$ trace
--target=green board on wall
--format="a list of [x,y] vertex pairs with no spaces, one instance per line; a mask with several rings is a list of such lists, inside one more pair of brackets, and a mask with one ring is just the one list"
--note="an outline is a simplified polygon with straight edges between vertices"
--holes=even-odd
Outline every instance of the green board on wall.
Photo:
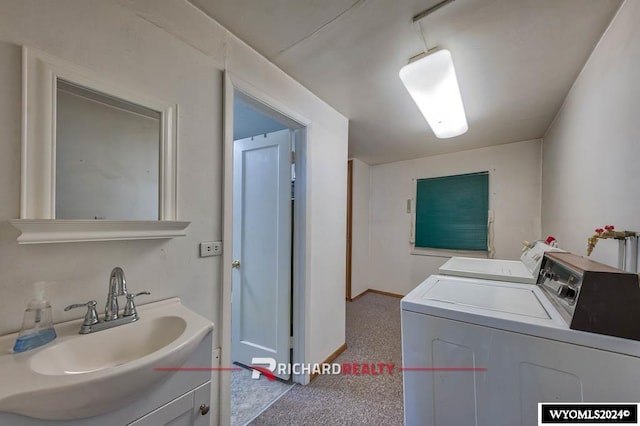
[[487,227],[489,203],[488,189],[489,183],[489,172],[481,172],[469,174],[422,179],[417,180],[415,235],[415,246],[427,248],[482,251],[487,250]]

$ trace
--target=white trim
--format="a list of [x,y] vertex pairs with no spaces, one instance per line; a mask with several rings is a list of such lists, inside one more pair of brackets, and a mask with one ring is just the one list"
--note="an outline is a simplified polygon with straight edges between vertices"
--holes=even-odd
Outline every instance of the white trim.
[[[231,365],[231,298],[232,276],[231,268],[232,258],[233,230],[233,110],[234,92],[237,90],[296,122],[303,128],[311,126],[312,122],[229,71],[225,69],[223,81],[223,233],[223,250],[221,318],[221,365]],[[305,196],[296,202],[293,214],[296,239],[293,243],[294,251],[293,299],[294,309],[294,336],[295,342],[293,362],[305,363],[308,352],[306,334],[310,326],[306,308],[306,299],[309,292],[308,267],[305,262],[307,226],[305,219],[308,200]],[[220,375],[219,424],[228,424],[230,417],[230,375]],[[306,138],[300,148],[296,145],[296,179],[303,182],[296,182],[296,196],[307,190],[306,171],[303,165],[307,164]],[[306,385],[310,379],[310,375],[293,375],[292,381]],[[302,169],[303,178],[299,178],[299,174]]]
[[[295,155],[295,168],[296,174],[294,211],[292,212],[294,224],[294,238],[292,242],[293,256],[293,291],[292,295],[293,311],[293,335],[294,341],[292,362],[301,364],[306,362],[306,339],[309,323],[305,318],[306,306],[308,306],[306,296],[308,292],[306,275],[307,271],[305,266],[307,253],[306,247],[307,223],[307,189],[308,185],[307,174],[307,141],[306,128],[294,130],[296,148]],[[310,374],[295,374],[291,377],[293,382],[305,385],[310,382]]]
[[[22,158],[20,219],[55,219],[55,160],[56,130],[55,125],[57,80],[61,79],[160,112],[161,118],[160,182],[159,187],[160,198],[159,217],[161,221],[176,221],[177,214],[177,105],[139,93],[103,80],[99,77],[97,72],[82,68],[40,51],[23,46],[22,56]],[[132,238],[136,238],[137,231],[133,231]],[[90,239],[101,240],[98,236]],[[137,220],[130,223],[142,223]],[[123,229],[134,229],[127,226]],[[124,235],[122,239],[130,239]]]
[[43,219],[13,219],[8,222],[22,232],[17,239],[18,244],[54,243],[122,240],[153,239],[162,239],[186,236],[186,229],[192,222],[168,221],[119,221],[97,220],[65,220]]
[[29,147],[27,135],[27,130],[30,122],[28,118],[27,99],[27,95],[29,88],[27,74],[27,59],[26,48],[23,47],[22,58],[22,91],[21,95],[22,107],[21,111],[22,115],[21,136],[21,185],[20,192],[21,196],[20,217],[25,219],[27,216],[27,204],[25,201],[27,198],[27,189],[30,184],[26,171],[28,162],[27,159],[27,154],[29,151]]
[[166,105],[162,112],[161,127],[162,131],[161,138],[160,161],[160,186],[159,191],[160,201],[159,212],[161,220],[176,220],[177,218],[177,148],[177,127],[178,105]]
[[470,257],[477,258],[489,258],[488,252],[486,251],[457,250],[440,249],[430,248],[423,248],[412,246],[410,255],[416,255],[438,257],[448,258],[456,256]]
[[246,95],[267,106],[273,110],[298,123],[301,127],[305,127],[311,124],[310,120],[263,92],[257,87],[242,79],[238,76],[227,70],[224,73],[229,75],[229,79],[235,89],[242,92]]
[[[232,206],[233,198],[233,113],[234,86],[228,71],[224,71],[223,82],[223,245],[222,286],[221,317],[220,339],[221,353],[221,366],[231,366],[231,304],[232,296],[231,292],[232,274],[231,264],[233,260],[232,255],[233,225],[233,210]],[[230,389],[230,374],[221,374],[219,382],[219,424],[226,425],[230,423],[231,414]]]

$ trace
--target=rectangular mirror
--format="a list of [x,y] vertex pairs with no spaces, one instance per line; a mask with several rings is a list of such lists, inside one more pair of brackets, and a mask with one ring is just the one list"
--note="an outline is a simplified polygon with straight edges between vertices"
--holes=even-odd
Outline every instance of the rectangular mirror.
[[131,220],[160,220],[159,200],[160,194],[159,190],[161,113],[157,111],[116,98],[58,79],[56,102],[56,128],[55,219]]
[[185,235],[189,222],[178,222],[176,216],[176,133],[177,105],[138,92],[138,88],[132,89],[110,82],[96,72],[82,68],[40,51],[23,47],[23,117],[21,203],[20,219],[9,221],[23,232],[17,241],[25,243],[156,238],[166,238]]

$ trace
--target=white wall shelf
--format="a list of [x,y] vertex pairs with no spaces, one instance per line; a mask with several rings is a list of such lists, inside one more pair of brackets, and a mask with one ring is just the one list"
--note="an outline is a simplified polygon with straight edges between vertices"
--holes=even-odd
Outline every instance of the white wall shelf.
[[186,229],[192,222],[180,221],[120,221],[98,220],[66,220],[44,219],[13,219],[8,222],[22,232],[17,239],[19,244],[59,243],[72,242],[126,240],[149,239],[167,239],[186,235]]

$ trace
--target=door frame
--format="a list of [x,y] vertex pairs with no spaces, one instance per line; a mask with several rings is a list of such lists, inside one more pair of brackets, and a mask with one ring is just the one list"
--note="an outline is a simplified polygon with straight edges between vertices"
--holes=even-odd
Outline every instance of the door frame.
[[[222,299],[220,300],[221,320],[220,334],[221,338],[221,367],[231,367],[231,306],[233,235],[233,125],[234,121],[233,112],[234,99],[236,92],[240,92],[244,99],[251,99],[258,105],[269,108],[281,118],[287,119],[302,129],[309,128],[312,122],[290,108],[229,71],[225,69],[223,81],[223,235],[222,274]],[[295,232],[292,243],[293,261],[292,289],[293,317],[293,346],[292,363],[305,363],[308,351],[306,333],[310,326],[306,308],[306,298],[310,292],[308,288],[306,255],[307,251],[306,237],[307,233],[306,213],[307,209],[307,185],[306,160],[307,152],[306,131],[295,131],[296,137],[295,163],[296,167],[295,201],[292,217]],[[219,418],[220,424],[228,424],[230,419],[230,373],[221,373],[219,377],[220,394],[220,403]],[[303,375],[292,375],[292,382],[307,384],[310,378],[308,373]]]
[[352,247],[353,225],[353,160],[349,159],[347,163],[347,208],[346,231],[346,301],[352,301]]

